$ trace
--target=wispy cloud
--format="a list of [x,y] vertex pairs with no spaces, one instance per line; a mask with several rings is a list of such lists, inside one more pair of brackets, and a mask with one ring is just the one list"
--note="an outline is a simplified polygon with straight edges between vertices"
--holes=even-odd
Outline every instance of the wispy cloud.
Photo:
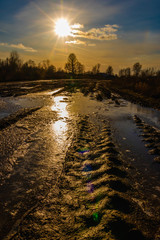
[[66,44],[71,44],[82,45],[86,45],[86,42],[85,41],[75,40],[71,40],[69,41],[65,41]]
[[0,46],[12,48],[23,50],[27,52],[36,52],[38,51],[30,47],[25,46],[21,43],[17,44],[12,44],[4,43],[0,43]]
[[73,29],[77,29],[84,28],[84,25],[79,23],[76,23],[70,27]]
[[117,39],[117,35],[116,33],[118,30],[119,26],[117,25],[105,25],[104,27],[100,28],[93,28],[86,32],[84,31],[77,30],[73,30],[73,37],[77,37],[82,38],[98,40],[112,40]]
[[69,37],[74,39],[72,40],[64,42],[67,44],[81,44],[89,46],[94,46],[96,45],[91,43],[87,44],[87,42],[77,40],[77,38],[81,38],[85,39],[106,41],[110,40],[114,40],[118,38],[117,35],[117,33],[119,26],[115,24],[114,25],[110,25],[108,24],[101,28],[93,28],[87,31],[78,30],[81,28],[84,28],[84,26],[78,23],[71,26],[71,33]]
[[94,43],[88,43],[85,41],[81,41],[77,39],[75,40],[73,40],[65,41],[65,45],[66,44],[72,45],[70,44],[79,45],[84,45],[90,47],[94,47],[97,45]]

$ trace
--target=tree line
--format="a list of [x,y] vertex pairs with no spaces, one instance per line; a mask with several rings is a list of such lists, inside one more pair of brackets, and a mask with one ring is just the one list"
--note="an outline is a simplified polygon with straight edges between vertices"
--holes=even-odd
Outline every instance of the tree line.
[[78,78],[95,77],[104,79],[121,78],[129,78],[134,77],[139,78],[156,77],[160,77],[160,70],[157,71],[153,68],[142,69],[142,65],[138,62],[134,64],[132,68],[128,67],[120,70],[118,75],[114,73],[113,67],[110,64],[107,68],[106,71],[102,73],[100,70],[101,64],[98,63],[92,67],[91,71],[85,71],[85,66],[79,62],[75,54],[71,53],[68,57],[67,61],[65,64],[64,69],[60,68],[56,68],[53,64],[51,64],[49,60],[44,60],[37,65],[33,60],[29,60],[23,63],[19,55],[16,51],[12,51],[9,57],[4,60],[0,60],[0,81],[4,81],[27,80],[51,79],[62,78],[68,78],[73,77]]

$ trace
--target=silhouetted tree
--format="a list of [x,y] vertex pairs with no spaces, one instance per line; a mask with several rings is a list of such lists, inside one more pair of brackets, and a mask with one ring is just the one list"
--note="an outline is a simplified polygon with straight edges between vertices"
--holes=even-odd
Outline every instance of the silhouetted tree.
[[100,73],[100,67],[101,65],[99,63],[97,64],[92,68],[92,72],[93,74],[97,74]]
[[48,60],[43,60],[42,63],[42,68],[46,70],[49,68],[50,64],[50,60],[46,59]]
[[79,62],[77,60],[76,69],[76,73],[79,74],[83,74],[84,72],[84,65],[83,65]]
[[143,78],[148,77],[154,77],[152,76],[156,75],[156,73],[154,69],[155,68],[149,68],[145,69],[141,71],[141,75]]
[[84,65],[81,64],[77,59],[76,55],[73,53],[71,53],[68,58],[68,61],[65,65],[65,69],[68,73],[77,74],[83,74],[84,72]]
[[16,51],[12,51],[10,54],[10,56],[7,60],[7,70],[8,74],[7,72],[8,77],[7,78],[14,80],[18,79],[19,77],[19,73],[22,65],[22,61],[19,56],[19,55]]
[[130,77],[131,73],[131,69],[129,67],[125,69],[125,77]]
[[113,67],[112,66],[108,66],[107,71],[106,69],[106,74],[110,76],[114,75],[113,74]]
[[140,74],[142,66],[139,62],[138,62],[134,64],[133,67],[133,71],[135,76],[138,77]]
[[70,73],[75,74],[76,72],[76,67],[78,60],[77,62],[77,58],[75,54],[73,53],[71,53],[68,58],[68,62],[65,64],[65,70]]
[[46,78],[49,79],[53,78],[56,71],[56,70],[55,66],[51,65],[50,65],[46,71]]
[[34,61],[32,60],[28,60],[26,63],[28,66],[29,67],[33,68],[37,66],[36,65]]
[[12,51],[10,54],[9,63],[10,67],[16,69],[16,70],[20,69],[21,65],[22,65],[22,61],[19,56],[19,55],[16,51]]
[[160,77],[160,71],[159,69],[156,73],[156,76],[159,77]]
[[119,72],[119,77],[130,77],[131,73],[131,69],[129,67],[127,68],[121,69]]
[[64,73],[64,71],[60,66],[57,70],[58,73]]
[[120,69],[119,72],[119,77],[124,77],[125,75],[125,69]]

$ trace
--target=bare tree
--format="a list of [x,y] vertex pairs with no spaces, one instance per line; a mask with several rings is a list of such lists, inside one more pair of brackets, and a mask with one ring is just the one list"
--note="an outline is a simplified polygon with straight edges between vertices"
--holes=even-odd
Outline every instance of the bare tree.
[[46,73],[46,78],[50,78],[49,79],[54,77],[54,73],[56,72],[56,67],[52,65],[50,65],[47,70]]
[[73,53],[71,53],[68,58],[68,62],[65,64],[65,70],[70,73],[75,74],[76,72],[76,67],[78,60],[77,62],[77,58],[75,54]]
[[125,69],[125,77],[130,77],[131,73],[131,69],[129,67]]
[[127,68],[121,69],[119,72],[119,77],[130,77],[131,73],[131,69],[129,67]]
[[109,65],[106,71],[106,74],[110,76],[114,75],[113,74],[113,67]]
[[16,51],[12,51],[10,54],[10,58],[7,60],[9,60],[9,64],[12,70],[15,71],[19,70],[22,64],[22,62],[20,58],[18,53]]
[[142,66],[139,62],[138,62],[134,64],[133,67],[133,71],[135,76],[138,77],[140,74]]
[[119,77],[124,77],[125,75],[125,69],[120,69],[119,72]]
[[76,68],[76,73],[79,74],[83,74],[84,72],[84,65],[77,61]]
[[141,75],[143,78],[148,77],[154,77],[152,76],[156,75],[156,73],[154,69],[155,68],[149,68],[145,69],[141,71]]
[[42,68],[46,70],[49,68],[50,64],[50,60],[46,59],[48,60],[43,60],[42,63]]
[[36,67],[36,65],[34,61],[32,60],[28,60],[26,63],[28,66],[34,68],[32,67]]
[[92,68],[92,72],[93,74],[97,74],[100,73],[100,67],[101,65],[99,63],[97,64]]
[[160,71],[159,69],[156,73],[156,76],[159,77],[160,77]]

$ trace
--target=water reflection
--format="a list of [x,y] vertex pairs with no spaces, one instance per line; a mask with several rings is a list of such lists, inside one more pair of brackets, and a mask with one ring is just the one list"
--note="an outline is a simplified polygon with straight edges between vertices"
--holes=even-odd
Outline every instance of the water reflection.
[[53,91],[48,92],[45,94],[49,95],[53,95],[57,93],[63,89],[64,88],[59,88]]
[[54,105],[51,107],[52,111],[56,111],[59,117],[66,118],[68,118],[69,115],[67,109],[67,102],[64,101],[64,97],[62,96],[58,96],[54,98]]
[[151,108],[145,107],[143,107],[137,104],[132,103],[128,103],[128,108],[126,109],[129,113],[129,111],[133,114],[137,114],[141,117],[144,119],[142,120],[144,120],[150,124],[152,124],[157,127],[160,127],[160,112],[157,110]]
[[108,105],[108,108],[109,110],[107,114],[111,115],[110,116],[115,118],[124,117],[127,115],[134,116],[132,115],[137,115],[140,117],[149,124],[150,124],[156,127],[160,128],[160,112],[157,110],[150,108],[141,106],[137,104],[132,103],[124,100],[120,100],[121,102],[120,106],[118,108],[113,107],[113,105]]
[[54,132],[56,138],[55,139],[57,144],[60,145],[61,145],[61,147],[65,146],[65,144],[67,137],[68,126],[67,119],[69,116],[69,114],[67,108],[68,103],[66,102],[65,101],[65,97],[63,96],[58,96],[54,97],[54,103],[52,107],[51,106],[52,111],[56,111],[57,115],[58,115],[59,119],[53,123],[52,128]]
[[57,138],[58,136],[58,141],[62,141],[66,140],[66,133],[68,129],[67,123],[62,120],[60,120],[56,121],[53,125],[53,130],[56,136]]

